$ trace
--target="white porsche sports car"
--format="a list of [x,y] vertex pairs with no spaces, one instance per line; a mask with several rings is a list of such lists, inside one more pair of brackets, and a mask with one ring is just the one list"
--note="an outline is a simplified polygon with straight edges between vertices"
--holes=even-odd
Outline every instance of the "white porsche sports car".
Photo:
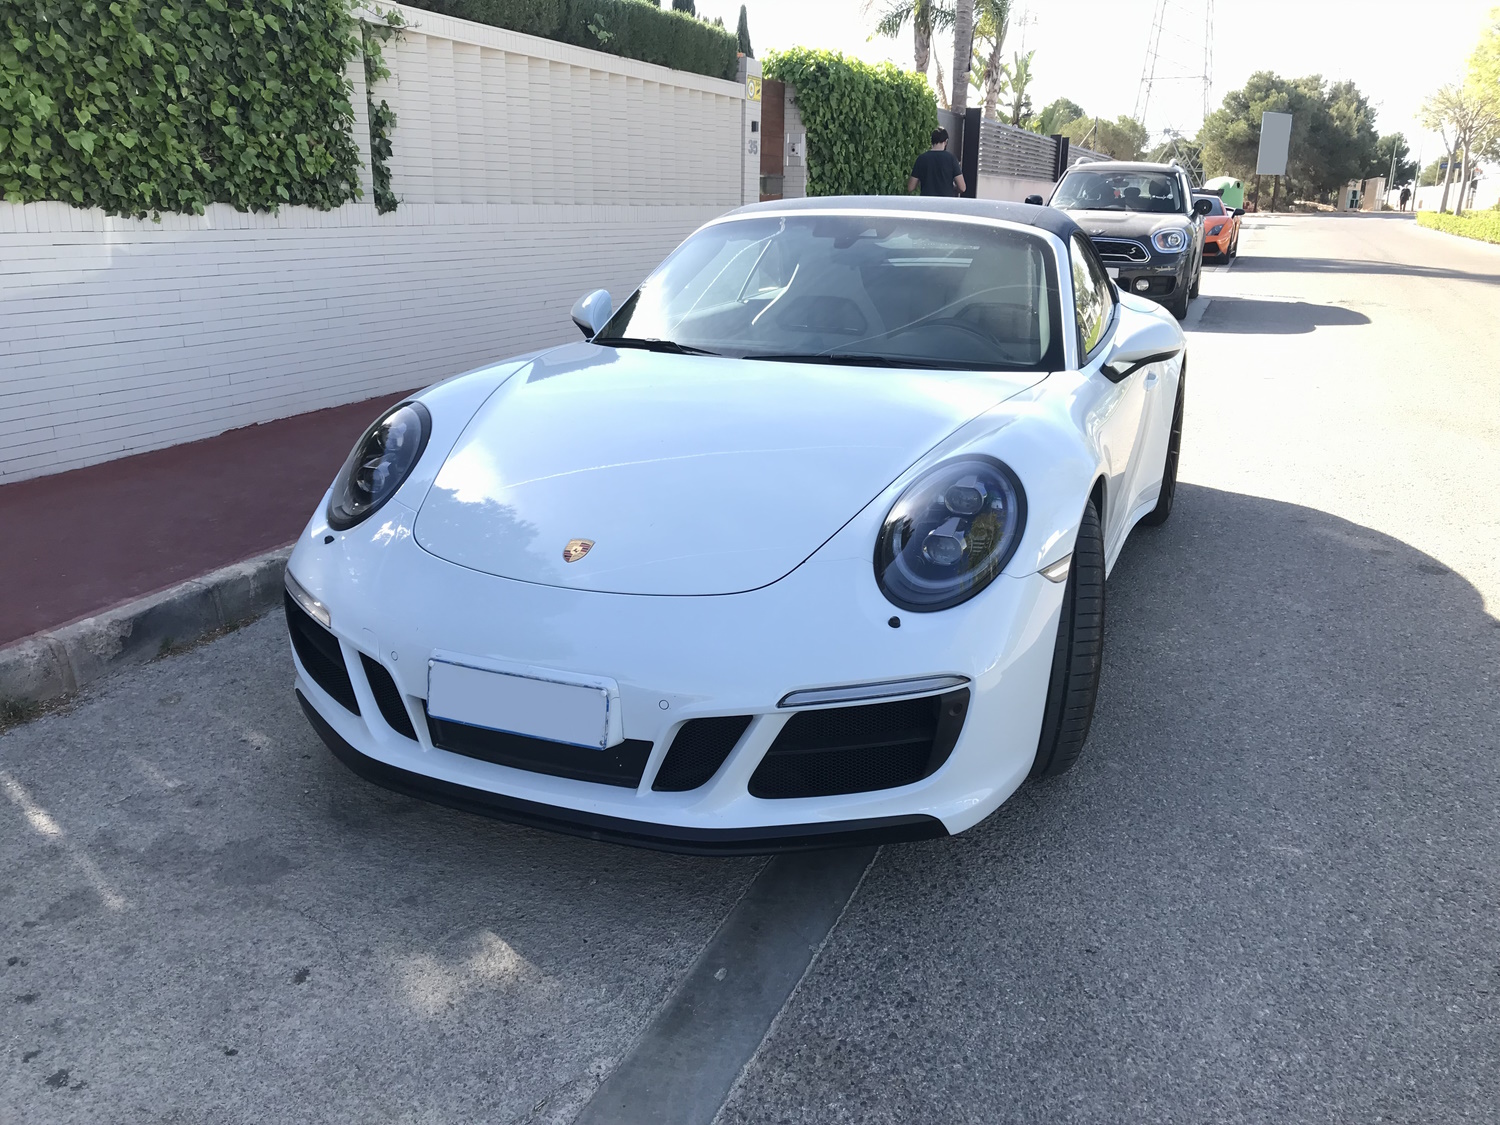
[[437,384],[384,414],[359,441],[289,559],[286,604],[301,705],[324,741],[355,773],[397,791],[533,825],[680,851],[753,852],[949,835],[982,821],[1029,777],[1060,773],[1078,757],[1090,724],[1100,666],[1106,576],[1136,522],[1161,523],[1172,509],[1183,406],[1185,341],[1176,323],[1153,302],[1116,291],[1089,240],[1062,210],[978,201],[857,197],[765,203],[734,211],[694,232],[615,312],[602,289],[580,300],[572,314],[587,339],[506,361]]

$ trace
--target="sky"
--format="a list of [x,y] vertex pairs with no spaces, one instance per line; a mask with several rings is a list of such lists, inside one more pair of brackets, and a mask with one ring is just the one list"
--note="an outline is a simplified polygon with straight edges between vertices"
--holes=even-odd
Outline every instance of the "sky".
[[[1417,123],[1421,100],[1440,85],[1458,79],[1496,0],[1215,0],[1212,106],[1257,70],[1268,69],[1289,78],[1318,73],[1333,80],[1352,79],[1376,107],[1379,132],[1405,132],[1415,157],[1421,149],[1424,164],[1434,158],[1440,143]],[[1005,52],[1035,48],[1033,102],[1039,108],[1059,96],[1070,97],[1089,113],[1111,118],[1134,113],[1157,0],[1018,0]],[[746,0],[752,43],[758,56],[770,49],[801,45],[834,49],[872,62],[888,60],[912,67],[911,37],[871,41],[867,38],[883,0],[867,11],[865,0]],[[1202,79],[1172,80],[1202,73],[1206,0],[1166,0],[1167,21],[1160,42],[1157,76],[1144,117],[1154,136],[1166,127],[1194,135],[1203,117]],[[700,16],[721,16],[731,29],[737,22],[740,0],[695,0]],[[951,69],[952,43],[940,45],[945,73]]]

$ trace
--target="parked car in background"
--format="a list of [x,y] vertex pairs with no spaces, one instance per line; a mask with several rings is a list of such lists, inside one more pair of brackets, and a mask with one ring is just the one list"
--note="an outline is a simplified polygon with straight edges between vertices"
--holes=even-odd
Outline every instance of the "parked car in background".
[[972,199],[839,197],[762,203],[731,212],[694,233],[618,307],[603,289],[581,298],[572,315],[586,339],[514,358],[437,384],[386,411],[361,438],[296,545],[284,579],[297,694],[314,729],[355,773],[398,791],[545,828],[681,851],[755,852],[951,835],[979,823],[1029,778],[1062,773],[1084,749],[1100,673],[1107,574],[1137,523],[1161,524],[1172,510],[1184,405],[1186,338],[1159,306],[1114,287],[1088,239],[1062,211]]
[[[1203,255],[1203,215],[1211,208],[1208,200],[1194,201],[1192,184],[1185,170],[1176,164],[1110,161],[1076,165],[1067,171],[1054,190],[1049,206],[1067,211],[1089,237],[1119,288],[1164,304],[1179,321],[1187,316],[1189,300],[1198,294]],[[1032,196],[1027,202],[1040,202],[1040,196]]]
[[1228,208],[1216,193],[1206,190],[1199,190],[1194,193],[1195,199],[1207,200],[1212,208],[1204,218],[1204,255],[1227,260],[1237,255],[1241,218],[1244,213],[1242,208]]

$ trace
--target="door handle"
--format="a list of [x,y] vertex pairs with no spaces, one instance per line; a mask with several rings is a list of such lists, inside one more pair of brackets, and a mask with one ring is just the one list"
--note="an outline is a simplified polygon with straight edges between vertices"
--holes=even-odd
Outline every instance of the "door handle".
[[1158,381],[1159,376],[1155,369],[1147,372],[1144,382],[1144,386],[1148,389],[1154,387]]

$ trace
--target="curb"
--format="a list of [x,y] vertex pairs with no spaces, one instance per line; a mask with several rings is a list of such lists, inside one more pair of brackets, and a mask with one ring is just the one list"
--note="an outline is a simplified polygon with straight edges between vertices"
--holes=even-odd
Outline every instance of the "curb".
[[33,635],[0,649],[0,702],[46,703],[70,694],[121,667],[145,663],[178,647],[256,618],[280,602],[285,566],[292,549],[290,545],[209,573],[61,627]]

